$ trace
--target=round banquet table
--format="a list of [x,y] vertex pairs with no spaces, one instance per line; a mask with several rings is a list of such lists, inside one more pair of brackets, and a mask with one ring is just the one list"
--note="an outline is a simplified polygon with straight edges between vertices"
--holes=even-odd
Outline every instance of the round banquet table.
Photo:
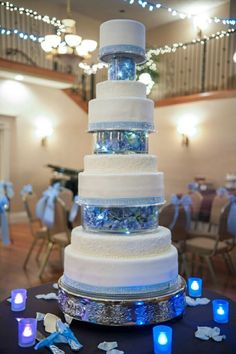
[[[194,307],[187,307],[183,318],[165,323],[173,328],[172,354],[236,354],[236,304],[230,300],[230,319],[228,324],[217,324],[212,319],[212,304]],[[97,345],[101,342],[106,341],[118,341],[118,350],[123,350],[125,354],[153,354],[152,330],[152,326],[140,327],[108,327],[82,323],[83,322],[73,321],[71,327],[78,339],[84,346],[78,353],[85,354],[105,354],[105,352],[97,349]],[[36,352],[33,347],[29,348],[20,348],[17,343],[17,322],[15,318],[20,317],[35,317],[36,312],[48,313],[49,312],[58,315],[64,322],[64,317],[62,313],[58,308],[56,300],[48,300],[36,299],[34,295],[43,294],[56,291],[51,284],[48,284],[29,289],[28,290],[27,306],[25,311],[19,312],[11,312],[10,303],[6,300],[0,303],[0,354],[35,354]],[[226,339],[219,343],[212,340],[204,341],[193,337],[198,326],[220,327],[221,333],[226,335]],[[211,299],[218,298],[225,298],[224,296],[205,290],[203,296],[207,297]],[[67,353],[73,353],[70,349],[68,345],[62,344],[57,345]],[[38,329],[45,334],[42,321],[38,323]],[[49,353],[49,349],[43,348],[37,352],[44,354]]]

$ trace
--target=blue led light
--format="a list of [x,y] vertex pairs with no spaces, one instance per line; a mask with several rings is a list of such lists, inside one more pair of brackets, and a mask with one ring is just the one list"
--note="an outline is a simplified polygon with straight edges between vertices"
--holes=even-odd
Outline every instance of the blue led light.
[[111,154],[115,153],[119,154],[132,153],[148,153],[148,133],[144,131],[101,131],[96,133],[96,141],[95,146],[94,153],[101,154]]
[[42,37],[39,37],[33,34],[30,34],[25,32],[21,32],[17,29],[12,29],[2,28],[0,25],[0,35],[5,35],[9,36],[10,35],[16,35],[20,38],[24,40],[28,40],[29,39],[35,42],[35,41],[39,41],[40,43]]
[[134,59],[130,58],[122,57],[116,57],[112,58],[109,62],[108,73],[108,79],[111,80],[135,80],[136,74],[136,65]]

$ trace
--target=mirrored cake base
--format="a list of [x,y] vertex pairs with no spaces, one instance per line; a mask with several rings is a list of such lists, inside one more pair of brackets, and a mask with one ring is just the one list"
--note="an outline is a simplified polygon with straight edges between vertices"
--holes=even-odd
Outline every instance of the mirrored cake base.
[[171,320],[182,316],[186,307],[185,294],[186,284],[183,278],[179,275],[177,284],[168,290],[156,292],[152,292],[140,294],[119,295],[97,294],[86,293],[69,287],[63,283],[62,278],[60,278],[58,284],[59,288],[58,297],[59,306],[68,322],[74,319],[84,322],[109,326],[135,326],[155,324]]

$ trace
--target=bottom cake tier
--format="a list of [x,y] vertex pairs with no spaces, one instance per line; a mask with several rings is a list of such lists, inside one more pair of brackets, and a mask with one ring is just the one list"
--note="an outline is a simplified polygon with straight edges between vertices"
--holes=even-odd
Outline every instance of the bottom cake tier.
[[59,306],[63,312],[68,323],[73,319],[85,322],[103,325],[115,326],[146,325],[163,322],[182,316],[185,309],[185,282],[178,274],[178,260],[176,248],[171,245],[171,234],[169,229],[159,226],[154,232],[127,235],[106,233],[96,233],[84,231],[82,227],[77,227],[72,232],[71,245],[67,246],[65,251],[64,274],[59,281],[59,291],[58,298]]
[[67,246],[65,250],[64,273],[62,280],[65,285],[76,291],[85,292],[95,294],[142,294],[152,292],[157,292],[169,289],[176,285],[178,277],[178,257],[176,248],[171,245],[170,232],[167,228],[160,227],[154,232],[140,235],[140,234],[130,236],[126,235],[113,235],[90,233],[86,232],[81,228],[76,228],[73,232],[71,245]]

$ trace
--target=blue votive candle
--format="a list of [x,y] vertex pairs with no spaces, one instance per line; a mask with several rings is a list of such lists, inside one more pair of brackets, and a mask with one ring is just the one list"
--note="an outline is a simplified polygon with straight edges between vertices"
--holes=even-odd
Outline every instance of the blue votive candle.
[[217,299],[212,301],[213,311],[213,318],[215,322],[220,323],[228,323],[229,317],[229,302],[226,300],[221,299]]
[[11,292],[11,310],[14,311],[21,311],[25,310],[26,305],[27,291],[26,289],[13,289]]
[[163,354],[163,353],[167,354],[171,354],[172,340],[172,328],[168,326],[160,325],[153,327],[153,334],[154,352],[155,354],[159,354],[159,353]]
[[18,319],[18,345],[21,347],[30,347],[34,345],[35,343],[37,328],[37,320],[34,318],[21,318],[23,319]]
[[188,290],[189,296],[194,297],[201,297],[202,295],[202,279],[200,278],[195,277],[192,277],[188,278]]

